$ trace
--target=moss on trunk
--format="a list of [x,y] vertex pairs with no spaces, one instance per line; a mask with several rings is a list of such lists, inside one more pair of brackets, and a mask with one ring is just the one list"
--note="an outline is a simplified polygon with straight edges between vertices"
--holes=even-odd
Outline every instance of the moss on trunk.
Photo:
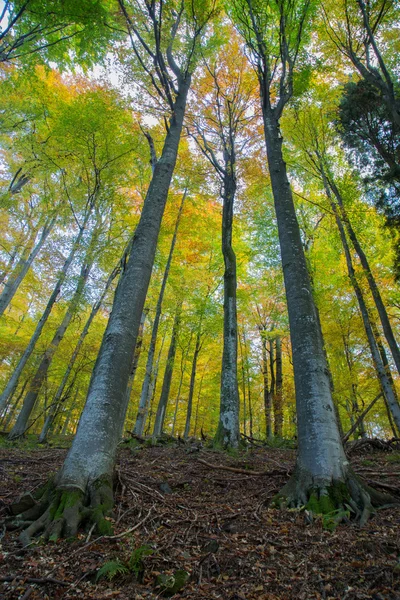
[[398,500],[387,494],[381,493],[363,483],[348,466],[342,479],[328,480],[316,480],[309,474],[296,467],[295,471],[289,481],[273,499],[271,505],[280,508],[304,508],[316,515],[327,515],[337,512],[345,516],[349,511],[360,524],[360,526],[364,525],[377,508],[388,505],[399,504]]
[[52,478],[33,497],[35,503],[23,513],[15,515],[10,521],[11,526],[23,528],[19,538],[23,545],[30,544],[34,536],[41,534],[45,540],[56,542],[61,537],[69,538],[75,536],[80,526],[85,524],[89,527],[95,525],[96,531],[102,535],[108,535],[112,533],[112,526],[109,517],[114,504],[111,478],[104,476],[88,484],[86,491],[71,487],[65,488],[58,486]]

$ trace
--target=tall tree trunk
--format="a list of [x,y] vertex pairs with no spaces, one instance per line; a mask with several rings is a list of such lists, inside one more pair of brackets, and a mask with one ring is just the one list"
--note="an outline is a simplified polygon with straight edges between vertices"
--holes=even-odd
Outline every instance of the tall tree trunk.
[[158,437],[162,434],[167,406],[170,390],[177,345],[177,338],[180,325],[181,313],[181,308],[182,304],[180,303],[176,311],[171,337],[170,347],[168,352],[167,361],[165,369],[161,394],[157,409],[153,433],[153,437]]
[[272,414],[271,397],[269,387],[269,379],[268,375],[269,367],[267,345],[267,339],[264,328],[261,333],[263,333],[261,340],[262,342],[262,363],[263,385],[264,410],[265,414],[266,428],[266,439],[272,439]]
[[90,211],[88,208],[83,222],[79,229],[78,234],[73,243],[68,256],[65,261],[58,279],[44,311],[27,346],[18,363],[3,392],[0,397],[0,413],[2,412],[8,398],[16,388],[22,372],[34,349],[43,329],[48,319],[59,294],[75,255],[80,245],[90,217],[92,205],[90,205]]
[[33,262],[49,235],[56,221],[56,217],[52,217],[44,226],[40,235],[39,239],[27,256],[23,255],[17,264],[12,275],[8,278],[0,297],[0,316],[2,315],[10,303]]
[[187,407],[186,420],[183,439],[187,440],[189,436],[190,430],[190,425],[192,410],[195,382],[197,370],[197,364],[198,356],[200,352],[201,348],[201,327],[202,323],[200,319],[200,324],[197,332],[195,348],[192,363],[189,391]]
[[[269,358],[270,378],[269,401],[269,407],[271,412],[274,405],[274,401],[276,389],[275,366],[275,352],[274,339],[270,337],[269,342]],[[272,415],[270,418],[272,419]],[[272,423],[271,428],[272,430]]]
[[295,471],[282,493],[290,505],[306,504],[309,496],[316,487],[324,494],[328,492],[329,487],[346,479],[348,475],[348,463],[345,456],[336,419],[320,328],[313,298],[312,290],[291,191],[282,154],[282,140],[279,127],[279,121],[268,106],[265,90],[262,86],[264,127],[268,160],[276,213],[290,326],[296,394],[298,437],[298,453]]
[[330,201],[331,207],[334,213],[341,240],[345,255],[349,277],[355,292],[369,345],[372,357],[382,390],[387,401],[397,428],[400,426],[400,406],[398,402],[384,365],[382,359],[377,342],[375,338],[371,321],[361,288],[360,287],[355,273],[350,251],[342,221],[341,221],[337,205],[332,196],[331,189],[325,176],[323,174],[325,189],[326,193]]
[[[385,347],[384,347],[375,322],[371,319],[371,324],[372,328],[378,347],[382,362],[384,368],[396,401],[399,405],[399,400],[395,384],[392,375],[386,352]],[[389,403],[385,395],[384,396],[389,421],[394,437],[399,437],[400,430],[395,424],[390,410]]]
[[176,243],[179,225],[187,193],[187,190],[185,189],[178,212],[168,257],[164,273],[161,287],[156,307],[156,311],[152,331],[146,366],[145,377],[143,382],[139,405],[138,412],[134,429],[134,434],[142,436],[144,430],[148,411],[151,394],[151,381],[153,374],[153,365],[160,318],[161,318],[162,305],[167,282],[173,257],[174,250]]
[[276,387],[274,397],[274,435],[278,437],[282,437],[283,415],[282,388],[283,383],[282,370],[282,355],[281,338],[278,336],[276,339]]
[[[117,447],[125,418],[126,406],[126,391],[142,314],[153,266],[158,238],[170,184],[176,161],[190,81],[190,73],[181,74],[171,58],[177,77],[178,88],[161,156],[156,165],[133,239],[129,257],[116,289],[112,310],[92,375],[85,406],[82,413],[74,440],[61,469],[55,479],[53,491],[48,493],[44,513],[21,534],[22,543],[28,543],[32,535],[44,528],[54,540],[62,534],[68,537],[75,534],[83,518],[90,518],[101,532],[109,531],[111,525],[105,518],[113,506],[112,478]],[[53,519],[54,507],[58,518]]]
[[27,394],[24,399],[23,405],[16,422],[8,437],[11,440],[22,436],[27,428],[29,418],[35,406],[39,393],[46,378],[54,356],[60,344],[75,313],[79,303],[93,263],[86,263],[82,266],[76,289],[61,323],[57,329],[49,346],[44,354],[39,366],[32,380]]
[[369,265],[367,257],[363,250],[349,219],[340,192],[332,178],[328,177],[329,184],[336,198],[338,204],[340,208],[341,216],[347,230],[350,239],[359,258],[367,279],[382,326],[383,332],[388,344],[399,375],[400,373],[400,350],[394,335],[390,321],[378,287]]
[[243,402],[243,432],[246,437],[247,434],[247,413],[246,390],[246,379],[244,357],[242,339],[240,332],[238,332],[238,336],[240,352],[241,366],[241,383]]
[[54,397],[46,418],[41,432],[39,436],[39,443],[43,443],[45,441],[52,422],[59,410],[65,387],[81,348],[88,333],[91,325],[98,312],[111,285],[120,270],[117,267],[109,276],[103,291],[98,301],[94,304],[76,345],[69,362],[66,370]]
[[247,383],[246,381],[247,395],[247,400],[249,419],[249,434],[252,439],[253,436],[253,421],[252,400],[251,387],[250,368],[250,364],[247,351],[247,343],[245,329],[243,329],[243,344],[245,356],[245,368]]
[[219,422],[214,442],[217,446],[238,448],[240,439],[239,412],[239,397],[237,375],[237,320],[236,291],[237,287],[236,264],[236,257],[232,245],[233,208],[236,190],[236,182],[232,165],[226,165],[223,184],[222,247],[225,268],[224,275],[224,316],[223,339],[223,351],[221,377]]

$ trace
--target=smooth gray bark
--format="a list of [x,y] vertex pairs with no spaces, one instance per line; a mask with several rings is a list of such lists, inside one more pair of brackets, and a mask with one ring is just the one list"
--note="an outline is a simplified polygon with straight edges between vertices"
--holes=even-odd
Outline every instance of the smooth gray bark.
[[142,387],[137,416],[134,431],[136,435],[142,436],[145,426],[151,394],[151,382],[153,375],[153,365],[157,338],[162,309],[162,305],[176,243],[179,225],[187,193],[186,189],[182,196],[181,203],[179,208],[169,253],[158,298],[147,359],[145,375]]
[[46,378],[54,356],[60,344],[75,313],[80,300],[93,263],[85,263],[82,267],[74,294],[70,302],[67,310],[61,323],[58,327],[49,346],[45,352],[34,376],[31,381],[28,391],[24,399],[23,405],[14,426],[9,435],[9,439],[15,439],[23,435],[28,425],[29,418],[34,408],[42,386]]
[[190,81],[190,74],[185,77],[179,76],[179,88],[161,156],[155,167],[152,179],[145,199],[140,219],[134,235],[129,258],[116,290],[113,307],[92,376],[86,402],[73,443],[58,477],[58,485],[62,487],[76,487],[84,492],[89,484],[102,477],[111,477],[114,466],[116,451],[125,417],[126,403],[126,391],[142,314],[154,260],[158,237],[169,188],[176,161]]
[[232,245],[233,208],[236,190],[236,179],[234,169],[234,157],[232,149],[230,155],[225,151],[225,163],[222,195],[223,203],[222,226],[222,249],[225,267],[224,274],[224,311],[223,348],[220,395],[220,407],[219,422],[215,438],[215,444],[224,446],[238,447],[240,439],[239,410],[239,397],[237,373],[237,310],[236,291],[237,287],[236,264],[236,257]]
[[282,153],[282,140],[279,127],[279,120],[265,101],[265,91],[262,87],[264,128],[269,168],[276,212],[292,345],[296,395],[298,438],[299,448],[295,478],[303,472],[303,483],[306,489],[314,479],[324,486],[335,480],[345,479],[347,462],[344,452],[336,419],[322,337],[314,301],[291,190]]
[[2,412],[9,396],[13,393],[17,386],[20,376],[34,349],[44,327],[50,315],[67,275],[69,269],[82,240],[83,235],[89,220],[91,210],[87,210],[84,220],[79,229],[78,234],[73,243],[68,256],[62,268],[58,279],[44,311],[36,327],[27,347],[21,357],[12,375],[0,397],[0,412]]
[[44,226],[37,242],[32,249],[27,257],[22,256],[15,268],[13,273],[9,276],[0,297],[0,317],[9,305],[29,269],[48,237],[56,221],[56,217],[52,217]]
[[253,422],[252,399],[251,379],[250,372],[250,363],[248,355],[247,346],[247,342],[245,329],[243,327],[243,342],[245,361],[244,363],[245,367],[247,395],[247,400],[249,420],[249,434],[251,439],[253,436]]
[[246,381],[245,362],[244,354],[243,350],[242,337],[238,329],[238,337],[240,353],[241,365],[241,386],[243,402],[243,432],[246,437],[247,434],[247,413],[246,390]]
[[177,338],[180,325],[181,313],[181,303],[177,308],[174,320],[169,350],[168,351],[167,361],[165,369],[161,394],[157,409],[153,432],[153,438],[162,435],[165,417],[169,396],[172,378],[177,345]]

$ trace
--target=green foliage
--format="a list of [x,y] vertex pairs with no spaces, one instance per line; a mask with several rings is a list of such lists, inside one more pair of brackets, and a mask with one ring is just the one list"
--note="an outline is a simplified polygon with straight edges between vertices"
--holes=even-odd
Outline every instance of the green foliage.
[[3,34],[0,44],[0,61],[13,61],[17,59],[26,63],[35,60],[54,61],[60,66],[67,66],[77,62],[83,67],[88,66],[104,57],[110,42],[122,38],[116,27],[116,6],[112,0],[66,0],[62,2],[58,0],[17,0],[8,4],[6,16],[0,26]]
[[102,579],[106,579],[110,581],[120,576],[125,575],[129,573],[129,569],[127,565],[118,558],[113,560],[106,562],[99,570],[96,575],[96,582]]
[[129,560],[127,564],[130,571],[134,573],[139,582],[142,580],[144,572],[144,564],[143,560],[146,556],[150,556],[154,552],[152,548],[148,545],[144,545],[137,548],[133,551]]
[[275,448],[282,448],[293,449],[297,447],[297,443],[296,440],[278,437],[277,435],[266,440],[266,444],[268,447]]
[[394,464],[400,463],[400,453],[397,452],[393,452],[395,453],[388,454],[386,458],[387,461],[391,463],[396,463]]
[[98,571],[96,577],[96,581],[106,578],[110,581],[120,576],[126,575],[130,573],[133,573],[136,579],[140,582],[142,581],[144,573],[144,558],[151,555],[153,553],[153,549],[146,544],[135,549],[128,560],[122,560],[119,558],[106,562]]
[[172,596],[180,591],[185,585],[189,578],[189,573],[184,570],[176,570],[173,574],[169,575],[162,574],[158,575],[156,580],[157,584],[161,589],[161,594],[168,597]]

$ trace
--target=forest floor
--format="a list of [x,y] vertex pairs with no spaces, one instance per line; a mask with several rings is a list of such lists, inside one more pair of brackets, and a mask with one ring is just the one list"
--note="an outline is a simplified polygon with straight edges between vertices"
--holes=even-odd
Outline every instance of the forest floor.
[[[39,540],[25,549],[18,544],[18,532],[3,530],[0,551],[0,597],[5,599],[98,600],[112,598],[124,600],[149,600],[163,597],[163,589],[156,586],[157,577],[174,575],[179,569],[191,575],[182,589],[174,595],[174,599],[279,600],[292,599],[391,600],[400,599],[400,507],[381,510],[361,529],[354,523],[336,525],[332,517],[318,518],[309,523],[306,512],[268,509],[268,502],[287,480],[294,464],[295,451],[284,449],[254,449],[232,456],[193,445],[177,447],[122,447],[118,459],[114,537],[101,537],[83,532],[78,539],[63,540],[55,544],[44,544]],[[58,448],[24,449],[2,447],[0,451],[0,519],[5,516],[7,505],[23,492],[39,487],[62,463],[66,450]],[[400,452],[369,451],[357,454],[351,460],[356,471],[367,481],[382,484],[399,491]],[[119,570],[125,570],[110,581],[98,574],[102,566],[110,560],[118,560]],[[252,470],[269,472],[262,475],[253,474]],[[234,469],[212,468],[206,464]]]

